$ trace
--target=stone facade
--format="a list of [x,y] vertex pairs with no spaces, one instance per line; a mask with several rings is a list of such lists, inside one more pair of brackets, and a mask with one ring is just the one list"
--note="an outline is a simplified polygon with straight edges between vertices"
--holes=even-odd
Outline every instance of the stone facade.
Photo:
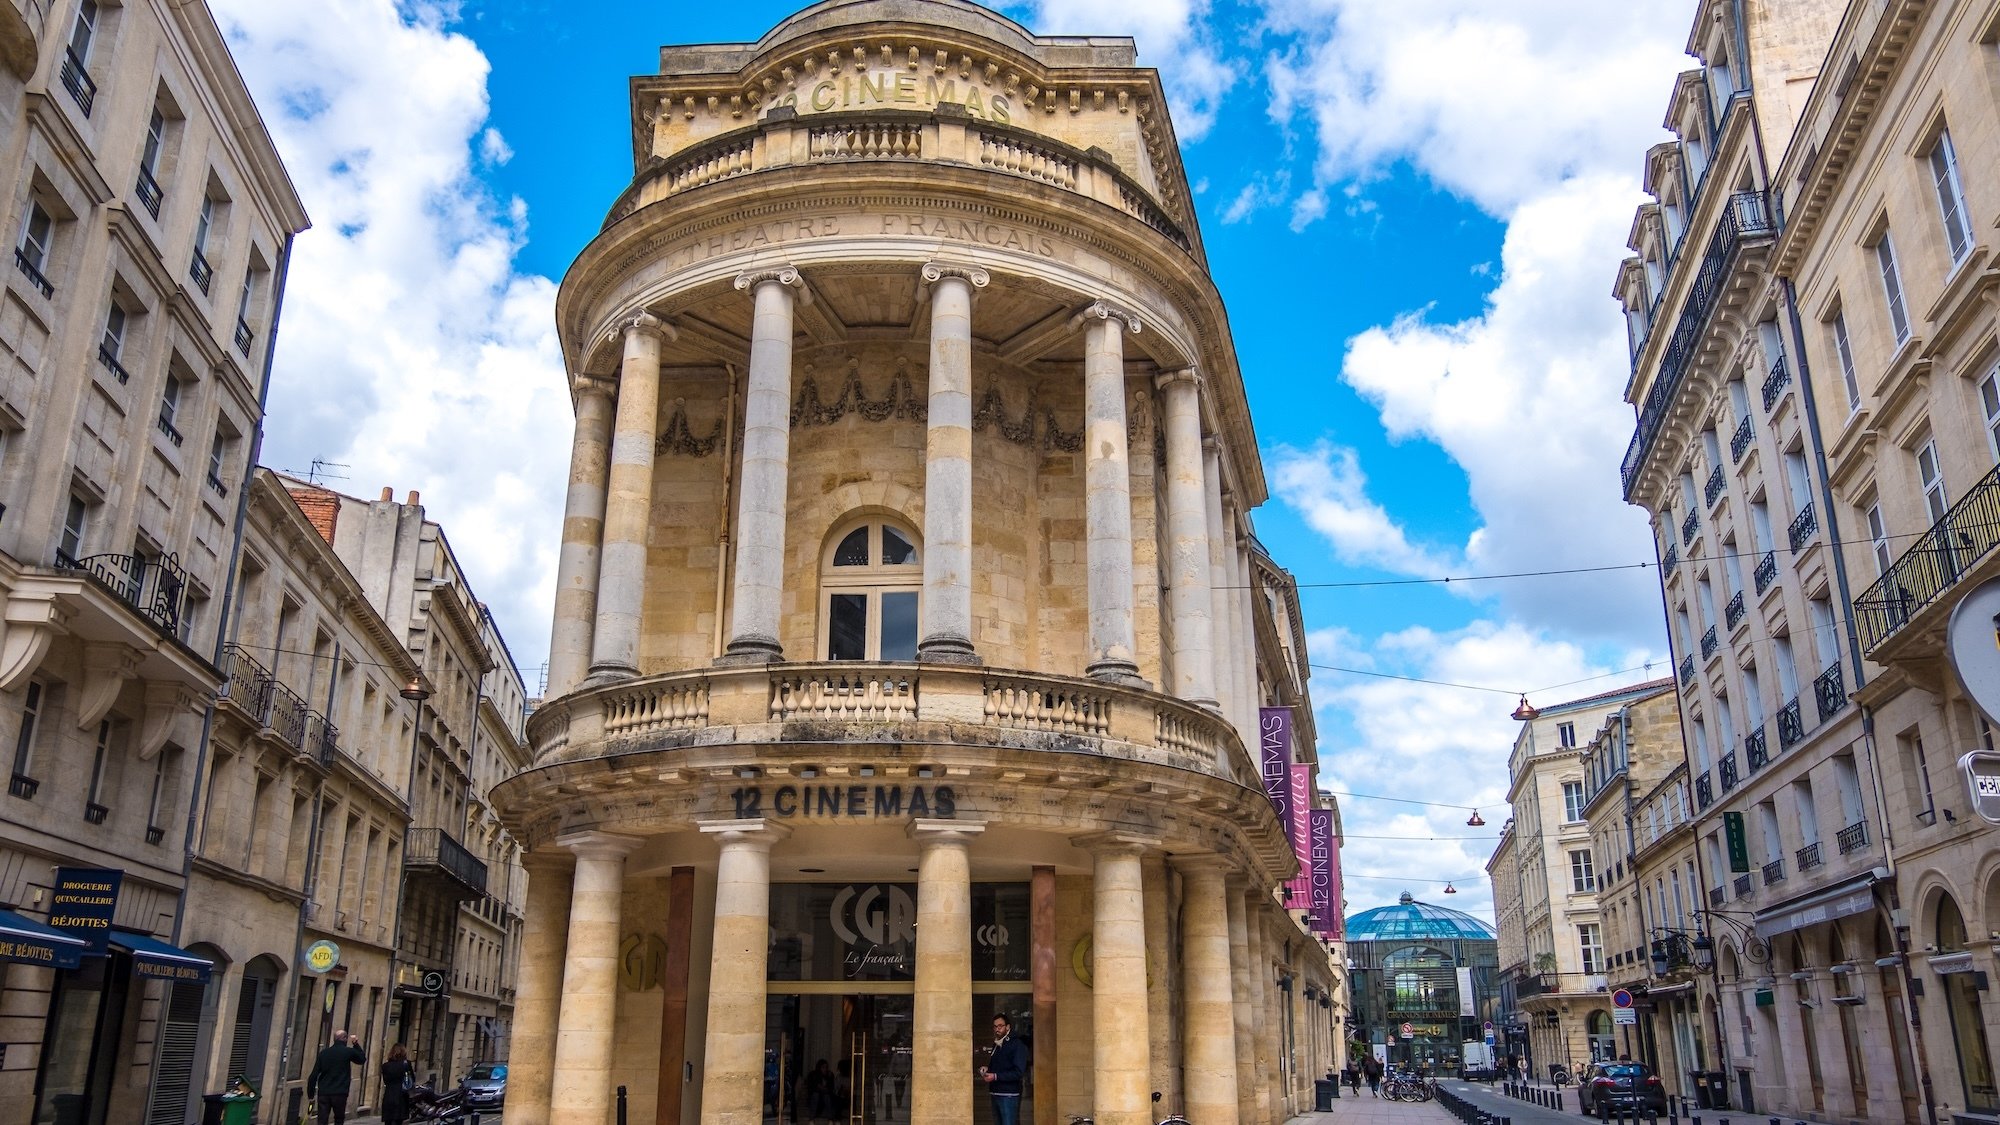
[[[1040,38],[989,10],[951,0],[869,0],[809,7],[754,44],[662,49],[660,73],[633,80],[634,181],[567,276],[557,306],[577,415],[547,698],[528,726],[534,765],[494,791],[530,869],[509,1120],[603,1125],[622,1086],[634,1118],[744,1124],[819,1116],[930,1123],[991,1119],[977,1076],[997,1013],[1033,1044],[1026,1115],[1045,1125],[1070,1112],[1130,1125],[1178,1108],[1205,1122],[1281,1121],[1310,1101],[1311,1080],[1338,1063],[1344,986],[1327,946],[1277,894],[1297,866],[1261,777],[1314,761],[1302,628],[1291,578],[1257,546],[1248,517],[1266,488],[1220,299],[1210,281],[1157,75],[1134,67],[1130,40]],[[1289,708],[1296,727],[1282,738],[1259,708]]]

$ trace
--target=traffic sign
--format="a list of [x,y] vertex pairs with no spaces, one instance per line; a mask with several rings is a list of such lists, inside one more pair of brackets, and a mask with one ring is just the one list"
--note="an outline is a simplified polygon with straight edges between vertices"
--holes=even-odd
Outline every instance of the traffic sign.
[[1412,1038],[1414,1034],[1413,1026],[1408,1023],[1401,1024],[1401,1033],[1404,1038]]
[[1633,995],[1629,990],[1620,988],[1612,993],[1612,1002],[1615,1007],[1621,1009],[1629,1009],[1633,1007]]
[[1614,1025],[1636,1025],[1636,1010],[1629,1007],[1616,1007],[1614,1011]]

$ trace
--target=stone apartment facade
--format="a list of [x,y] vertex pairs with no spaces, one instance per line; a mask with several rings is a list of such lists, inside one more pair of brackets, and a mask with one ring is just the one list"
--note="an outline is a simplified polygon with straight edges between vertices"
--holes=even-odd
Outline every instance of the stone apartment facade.
[[[1988,745],[1990,723],[1970,705],[1942,654],[1942,625],[1965,594],[1993,574],[1996,387],[1991,236],[1997,204],[1984,171],[2000,158],[1995,13],[1989,3],[1856,2],[1847,4],[1705,6],[1689,47],[1703,62],[1682,84],[1702,90],[1715,129],[1742,139],[1715,152],[1732,192],[1720,225],[1690,224],[1708,254],[1661,269],[1653,264],[1669,196],[1642,208],[1619,291],[1634,325],[1638,430],[1627,466],[1628,498],[1654,512],[1683,683],[1705,904],[1693,921],[1714,948],[1714,975],[1697,974],[1732,1100],[1744,1109],[1846,1120],[2000,1119],[1990,1044],[2000,1015],[1983,988],[1999,930],[1992,827],[1976,816],[1958,758]],[[1729,604],[1717,635],[1709,585],[1739,593],[1740,559],[1756,560],[1754,601]],[[1704,136],[1671,119],[1679,138],[1661,150],[1685,167]],[[1772,506],[1792,521],[1784,543],[1766,534]],[[1721,432],[1737,433],[1727,462],[1717,454]],[[1664,291],[1658,316],[1631,315]]]
[[[202,771],[208,704],[225,684],[220,643],[290,239],[308,220],[205,5],[38,0],[0,6],[0,175],[14,252],[0,289],[0,594],[7,602],[0,637],[0,737],[10,749],[8,791],[0,799],[0,894],[8,955],[0,969],[0,1121],[167,1122],[190,1077],[154,1063],[184,1049],[202,1018],[186,982],[211,975],[208,961],[183,949],[190,807],[209,781]],[[84,949],[44,925],[108,920]],[[79,914],[58,870],[96,872]],[[290,931],[264,948],[292,957]]]
[[[1313,763],[1304,642],[1291,580],[1254,539],[1248,513],[1266,497],[1254,433],[1157,74],[1136,67],[1130,39],[1040,37],[988,9],[952,0],[867,0],[815,4],[751,43],[669,48],[631,87],[635,179],[565,278],[557,310],[577,413],[547,697],[528,723],[533,765],[494,791],[530,871],[508,1120],[602,1125],[621,1086],[634,1119],[748,1125],[815,1116],[940,1125],[991,1120],[977,1080],[995,1014],[1008,1015],[1036,1058],[1022,1121],[1141,1125],[1174,1108],[1207,1125],[1288,1120],[1338,1054],[1343,981],[1326,943],[1279,899],[1297,864],[1260,779]],[[825,1060],[833,1093],[804,1106],[804,1075]]]

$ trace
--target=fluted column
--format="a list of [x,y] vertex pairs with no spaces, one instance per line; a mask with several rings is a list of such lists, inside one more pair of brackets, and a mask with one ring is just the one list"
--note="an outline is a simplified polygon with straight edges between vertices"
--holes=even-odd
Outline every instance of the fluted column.
[[528,874],[523,935],[509,1057],[510,1083],[516,1092],[515,1119],[531,1125],[549,1124],[560,1004],[563,992],[563,971],[570,918],[574,857],[566,853],[529,853],[521,861]]
[[1172,690],[1178,697],[1211,709],[1218,707],[1214,671],[1212,583],[1207,521],[1206,472],[1202,448],[1199,378],[1193,367],[1157,376],[1154,383],[1161,392],[1166,456],[1167,545],[1166,574],[1173,629]]
[[705,822],[700,831],[718,839],[721,845],[717,876],[701,1111],[703,1125],[762,1125],[763,1058],[765,1039],[771,847],[790,833],[788,828],[759,819]]
[[1147,1125],[1150,1121],[1149,1020],[1146,973],[1146,947],[1141,856],[1151,841],[1110,834],[1079,842],[1094,854],[1092,954],[1093,1062],[1093,1116],[1098,1125]]
[[587,674],[591,663],[606,504],[613,411],[613,382],[582,374],[573,381],[576,413],[558,567],[558,582],[552,631],[547,698],[555,698],[570,692]]
[[916,957],[913,1009],[910,1125],[963,1125],[974,1117],[974,1087],[965,1070],[973,1054],[972,1006],[970,842],[984,827],[952,820],[919,819],[909,829],[919,845]]
[[651,494],[657,423],[661,346],[673,331],[656,317],[639,310],[619,325],[624,349],[611,450],[590,674],[594,677],[617,678],[636,676],[648,533],[651,525]]
[[794,316],[797,302],[811,300],[799,271],[791,265],[744,273],[735,279],[735,288],[753,295],[753,322],[746,391],[730,638],[721,663],[752,663],[781,659],[780,620],[782,607]]
[[1087,674],[1098,679],[1149,687],[1139,675],[1135,657],[1133,562],[1129,465],[1122,337],[1125,330],[1139,332],[1138,318],[1099,300],[1077,316],[1076,323],[1084,326],[1085,425],[1084,429],[1089,629]]
[[1243,886],[1237,884],[1230,887],[1227,897],[1234,1034],[1237,1074],[1238,1116],[1242,1125],[1254,1125],[1260,1100],[1256,1086],[1251,963]]
[[921,274],[932,304],[927,422],[923,575],[919,661],[977,665],[978,659],[972,640],[971,574],[972,566],[972,431],[971,308],[973,291],[988,284],[987,270],[949,265],[926,263]]
[[1241,710],[1234,663],[1244,658],[1244,645],[1234,625],[1234,614],[1229,609],[1232,585],[1227,572],[1221,496],[1221,469],[1220,442],[1213,437],[1203,439],[1204,509],[1207,536],[1212,632],[1212,675],[1222,713],[1232,724],[1240,719]]
[[1240,1117],[1236,1062],[1236,1027],[1230,922],[1222,859],[1208,855],[1176,861],[1183,879],[1182,932],[1182,1049],[1185,1114],[1190,1120],[1217,1125],[1237,1125]]
[[611,1075],[617,1003],[618,950],[625,856],[643,842],[633,837],[593,832],[558,839],[575,857],[551,1094],[550,1125],[604,1125],[613,1102]]

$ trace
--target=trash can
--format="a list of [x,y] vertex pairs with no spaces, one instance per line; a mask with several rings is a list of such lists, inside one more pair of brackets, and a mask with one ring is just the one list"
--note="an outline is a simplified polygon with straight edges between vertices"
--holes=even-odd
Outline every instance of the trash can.
[[1324,1113],[1333,1111],[1332,1101],[1338,1096],[1338,1083],[1330,1077],[1314,1080],[1315,1098],[1315,1111]]
[[1707,1071],[1705,1076],[1709,1094],[1709,1108],[1720,1110],[1731,1108],[1728,1085],[1728,1076],[1725,1071]]
[[260,1095],[256,1088],[247,1082],[244,1077],[238,1076],[230,1091],[221,1096],[222,1113],[220,1125],[255,1125],[257,1110]]
[[219,1094],[204,1094],[202,1115],[200,1119],[200,1125],[222,1125],[224,1105],[223,1100],[225,1095]]

